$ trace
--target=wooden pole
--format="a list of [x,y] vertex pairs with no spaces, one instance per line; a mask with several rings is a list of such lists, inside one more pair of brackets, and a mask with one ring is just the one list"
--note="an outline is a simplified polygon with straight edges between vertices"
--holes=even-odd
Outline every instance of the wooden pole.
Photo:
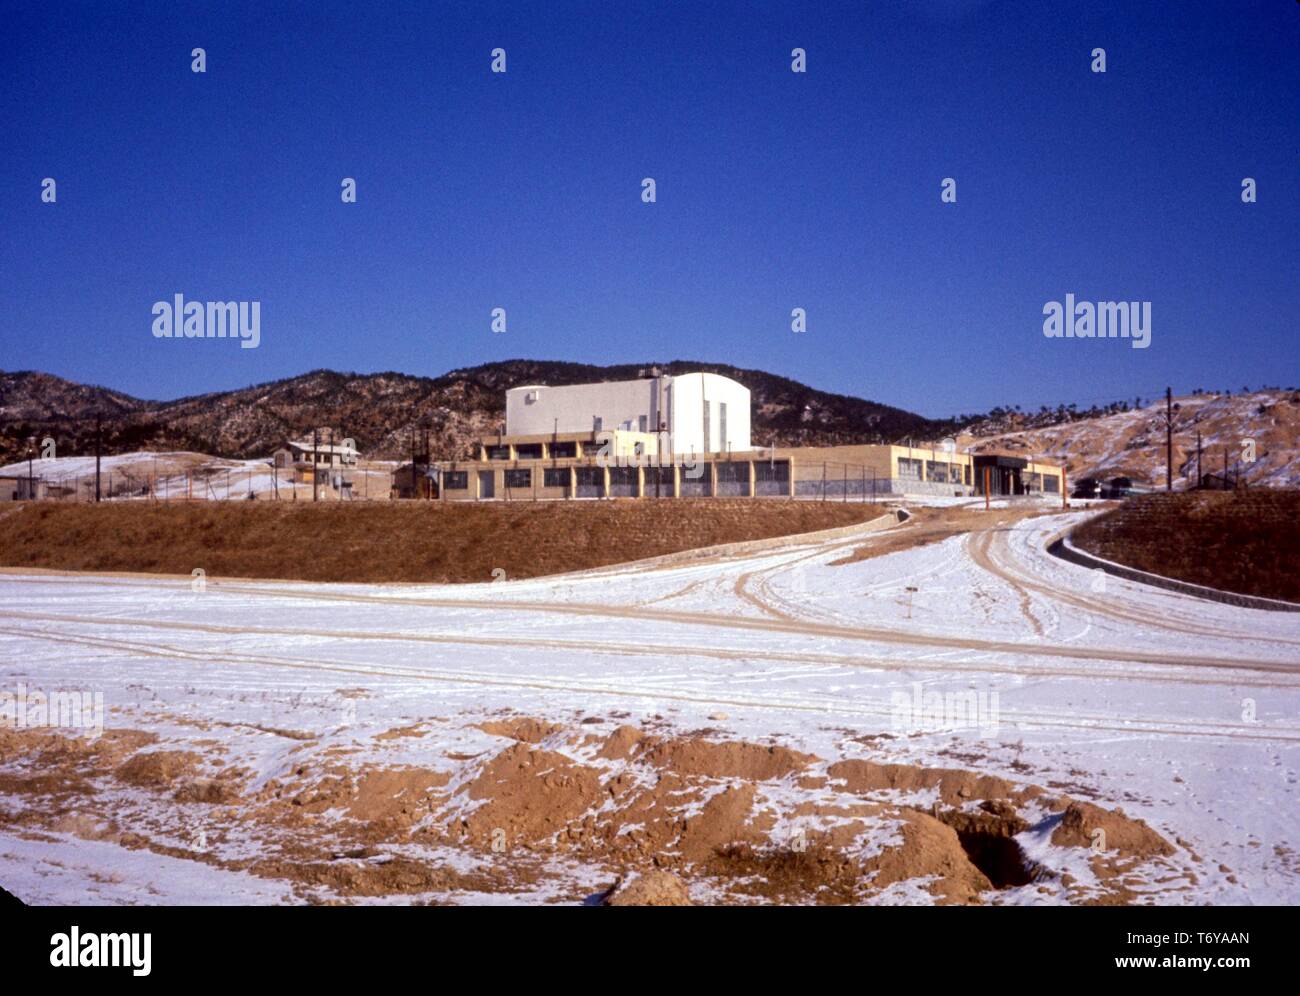
[[990,469],[987,465],[984,469],[984,490],[986,501],[986,512],[990,507]]
[[1167,386],[1166,397],[1166,417],[1167,439],[1166,449],[1167,463],[1167,491],[1172,491],[1172,427],[1173,423],[1172,410],[1172,388]]

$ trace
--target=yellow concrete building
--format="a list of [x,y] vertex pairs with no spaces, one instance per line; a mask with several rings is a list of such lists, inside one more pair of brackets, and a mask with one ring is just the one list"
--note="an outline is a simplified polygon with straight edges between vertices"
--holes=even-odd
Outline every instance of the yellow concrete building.
[[599,432],[485,437],[478,442],[476,459],[435,464],[436,496],[443,500],[513,500],[620,497],[778,497],[862,500],[903,495],[969,496],[984,494],[986,482],[991,495],[1062,494],[1064,471],[1057,465],[1004,454],[968,454],[927,447],[888,445],[852,445],[821,447],[781,447],[725,453],[681,454],[660,448],[654,434],[608,430]]
[[994,495],[1061,494],[1064,484],[1061,467],[1011,455],[967,454],[926,446],[870,445],[754,449],[750,445],[750,392],[738,383],[711,373],[662,377],[657,372],[641,380],[592,385],[520,387],[507,392],[505,432],[479,439],[472,459],[437,463],[429,467],[430,497],[446,500],[513,500],[620,497],[763,497],[867,499],[892,495],[968,496],[988,492]]

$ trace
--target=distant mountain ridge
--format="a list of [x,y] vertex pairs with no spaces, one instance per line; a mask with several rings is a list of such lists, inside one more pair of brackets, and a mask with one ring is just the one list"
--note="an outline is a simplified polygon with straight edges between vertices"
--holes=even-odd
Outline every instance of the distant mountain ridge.
[[453,370],[435,379],[394,372],[359,374],[321,370],[244,388],[165,401],[142,400],[108,388],[79,384],[41,372],[0,372],[0,465],[24,458],[33,439],[54,438],[59,456],[93,453],[96,414],[103,418],[104,452],[191,450],[224,457],[251,458],[266,455],[288,439],[309,435],[314,428],[333,428],[337,438],[351,437],[365,456],[398,459],[410,452],[411,435],[428,432],[434,458],[447,459],[466,456],[474,438],[503,428],[505,390],[534,382],[553,386],[644,377],[656,366],[665,376],[703,370],[736,379],[752,391],[754,445],[820,445],[939,438],[954,434],[966,420],[936,420],[872,401],[821,391],[785,377],[723,364],[693,361],[602,366],[556,361],[513,359]]

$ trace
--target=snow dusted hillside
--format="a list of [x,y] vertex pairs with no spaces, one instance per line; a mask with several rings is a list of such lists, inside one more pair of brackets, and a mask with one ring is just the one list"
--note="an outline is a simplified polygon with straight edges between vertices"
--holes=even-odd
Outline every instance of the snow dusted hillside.
[[[1235,395],[1194,395],[1175,398],[1173,454],[1175,488],[1184,487],[1196,478],[1196,433],[1201,432],[1204,472],[1222,472],[1226,450],[1229,468],[1235,470],[1239,460],[1242,476],[1252,485],[1275,487],[1300,487],[1300,394],[1292,391],[1264,391]],[[1127,476],[1152,486],[1164,487],[1166,474],[1165,401],[1161,399],[1141,409],[1041,428],[976,438],[963,435],[957,442],[975,452],[994,450],[1017,452],[1066,464],[1072,478]],[[1246,440],[1254,440],[1255,462],[1248,462],[1249,450]]]

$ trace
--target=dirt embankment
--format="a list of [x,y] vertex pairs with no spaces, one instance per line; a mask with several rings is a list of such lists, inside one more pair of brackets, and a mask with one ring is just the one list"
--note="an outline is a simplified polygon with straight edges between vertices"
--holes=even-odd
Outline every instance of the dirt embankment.
[[770,538],[856,524],[878,517],[884,510],[871,504],[770,500],[686,499],[476,504],[426,503],[199,502],[167,504],[140,502],[91,505],[30,504],[0,519],[0,566],[93,571],[120,571],[189,575],[198,568],[213,576],[337,582],[489,582],[500,576],[516,579],[587,569],[720,544]]
[[201,739],[164,743],[155,734],[111,729],[96,741],[0,727],[0,827],[23,836],[64,833],[285,882],[303,902],[339,902],[361,897],[406,896],[428,902],[455,901],[466,893],[544,894],[547,901],[617,905],[914,902],[969,904],[996,902],[1004,890],[1026,888],[1044,902],[1120,904],[1187,889],[1191,876],[1180,850],[1139,819],[1044,789],[968,769],[923,767],[863,757],[825,759],[781,746],[715,738],[713,732],[674,733],[655,720],[633,725],[623,713],[562,724],[515,714],[473,724],[491,738],[469,754],[447,749],[459,728],[442,719],[377,734],[417,740],[433,768],[359,762],[366,745],[300,750],[277,776],[260,783]]
[[1300,602],[1300,572],[1295,571],[1300,555],[1300,490],[1257,489],[1239,492],[1202,492],[1146,495],[1129,500],[1119,508],[1090,521],[1074,531],[1070,542],[1096,556],[1158,575],[1241,594]]

